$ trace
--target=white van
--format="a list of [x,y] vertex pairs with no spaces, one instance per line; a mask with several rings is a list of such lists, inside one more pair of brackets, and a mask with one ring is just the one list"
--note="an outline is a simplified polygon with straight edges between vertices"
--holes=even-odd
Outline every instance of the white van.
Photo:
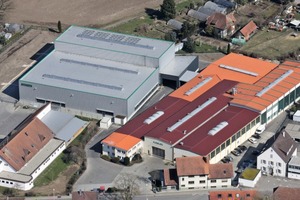
[[260,125],[258,128],[257,128],[255,132],[256,134],[260,134],[264,131],[266,127],[265,124]]

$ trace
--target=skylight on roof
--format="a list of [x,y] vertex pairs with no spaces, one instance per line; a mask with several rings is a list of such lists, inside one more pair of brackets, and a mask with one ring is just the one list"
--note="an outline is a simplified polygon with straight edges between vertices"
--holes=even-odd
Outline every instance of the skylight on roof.
[[149,125],[150,124],[157,119],[163,115],[165,113],[162,111],[158,111],[155,113],[145,120],[144,119],[144,123]]
[[191,118],[197,114],[202,110],[211,104],[216,100],[218,99],[216,97],[212,97],[210,98],[205,102],[201,105],[200,105],[190,113],[189,113],[184,117],[176,122],[175,124],[168,128],[167,129],[168,132],[171,132],[187,121]]
[[234,67],[226,65],[220,64],[219,67],[230,70],[242,73],[247,75],[256,76],[254,77],[258,76],[258,74],[254,72],[249,71]]
[[196,85],[186,92],[185,92],[184,96],[185,95],[189,96],[190,95],[198,89],[207,83],[211,80],[212,80],[212,77],[208,77],[204,79],[204,80],[200,82]]
[[228,125],[228,122],[224,121],[220,123],[215,127],[208,132],[208,135],[214,136],[216,134]]
[[263,89],[255,95],[258,97],[260,97],[275,86],[280,82],[287,77],[292,73],[293,73],[293,70],[289,70],[287,71],[278,78]]

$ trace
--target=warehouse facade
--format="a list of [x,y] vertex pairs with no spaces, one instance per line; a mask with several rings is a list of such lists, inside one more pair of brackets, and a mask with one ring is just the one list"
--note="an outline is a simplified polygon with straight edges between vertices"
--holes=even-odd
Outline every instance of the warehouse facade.
[[[160,71],[166,67],[173,67],[168,65],[171,61],[175,59],[175,44],[171,42],[154,39],[145,38],[110,32],[102,30],[72,26],[54,41],[54,50],[24,76],[20,79],[19,84],[20,102],[32,106],[39,106],[47,102],[51,102],[64,110],[79,115],[100,119],[105,116],[115,118],[130,119],[137,110],[154,94],[162,80],[160,76]],[[197,70],[198,64],[196,56],[181,70],[192,69]]]

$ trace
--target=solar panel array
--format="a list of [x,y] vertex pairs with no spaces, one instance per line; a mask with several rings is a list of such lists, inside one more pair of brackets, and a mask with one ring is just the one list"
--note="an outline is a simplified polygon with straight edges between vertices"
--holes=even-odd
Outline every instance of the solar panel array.
[[42,76],[43,78],[47,78],[59,80],[73,83],[77,83],[79,84],[92,86],[106,88],[106,89],[119,90],[119,91],[123,90],[123,87],[118,86],[110,85],[99,83],[86,81],[84,80],[80,80],[66,77],[60,76],[49,74],[43,74]]
[[76,37],[88,39],[101,41],[106,42],[123,45],[141,48],[152,50],[154,50],[154,47],[152,46],[140,44],[137,43],[142,39],[139,38],[121,35],[116,34],[112,33],[102,32],[91,30],[85,30],[81,33],[76,35],[78,36]]
[[123,72],[125,73],[136,74],[140,73],[137,71],[131,70],[119,68],[107,66],[91,63],[85,62],[69,59],[60,59],[60,62],[64,62],[72,64],[76,64],[90,67],[93,67],[97,69],[105,69],[115,71]]

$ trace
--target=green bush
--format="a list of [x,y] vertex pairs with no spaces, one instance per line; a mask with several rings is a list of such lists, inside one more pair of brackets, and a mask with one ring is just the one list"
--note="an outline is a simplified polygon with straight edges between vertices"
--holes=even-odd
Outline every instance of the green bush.
[[111,162],[115,163],[119,163],[120,159],[117,157],[113,157],[112,159],[111,157]]
[[101,155],[100,157],[105,160],[108,161],[112,160],[111,159],[108,155]]
[[125,166],[129,166],[130,164],[130,158],[126,156],[124,159],[124,164]]

